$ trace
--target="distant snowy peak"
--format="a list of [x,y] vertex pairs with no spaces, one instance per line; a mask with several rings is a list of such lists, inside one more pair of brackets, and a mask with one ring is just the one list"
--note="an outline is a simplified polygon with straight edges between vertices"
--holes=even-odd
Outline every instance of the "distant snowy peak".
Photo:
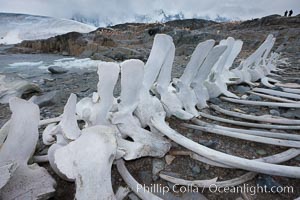
[[193,18],[197,19],[201,19],[210,20],[218,22],[226,22],[236,20],[241,20],[237,18],[233,19],[218,15],[214,16],[215,17],[205,16],[201,15],[187,16],[182,12],[174,13],[170,13],[165,11],[161,9],[157,9],[159,10],[154,10],[153,12],[146,14],[135,14],[133,18],[129,19],[125,18],[108,18],[97,16],[91,17],[87,17],[79,13],[73,15],[71,19],[76,21],[95,26],[100,27],[104,27],[130,22],[143,23],[147,23],[160,22],[162,23],[174,20],[180,20]]
[[44,39],[58,35],[64,34],[66,33],[75,31],[76,32],[85,33],[90,32],[96,29],[96,27],[91,25],[84,24],[76,21],[66,19],[62,19],[40,16],[22,14],[4,13],[0,13],[0,44],[14,44],[19,43],[24,40],[31,40]]

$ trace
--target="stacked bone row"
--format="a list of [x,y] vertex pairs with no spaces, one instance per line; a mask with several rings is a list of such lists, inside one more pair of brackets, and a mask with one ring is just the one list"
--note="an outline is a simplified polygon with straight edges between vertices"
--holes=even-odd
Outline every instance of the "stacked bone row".
[[[267,131],[253,131],[209,124],[196,118],[199,117],[213,117],[198,111],[203,108],[208,107],[207,100],[223,95],[223,99],[232,102],[258,105],[272,103],[270,102],[253,102],[242,99],[227,89],[228,85],[233,84],[246,83],[253,87],[257,85],[256,80],[269,88],[276,88],[280,86],[284,89],[279,98],[275,90],[258,88],[254,90],[262,95],[281,100],[281,102],[272,102],[276,106],[284,106],[294,108],[300,108],[300,104],[296,101],[282,98],[286,94],[296,97],[299,90],[295,88],[291,89],[276,79],[267,77],[278,71],[277,64],[283,62],[277,53],[270,53],[276,39],[270,34],[260,47],[236,68],[232,69],[233,62],[241,50],[243,42],[230,37],[216,45],[214,40],[208,40],[197,45],[181,77],[171,80],[171,74],[175,53],[175,46],[170,36],[158,33],[155,37],[149,58],[146,64],[139,60],[128,60],[121,63],[103,63],[98,66],[99,81],[97,87],[97,92],[77,102],[76,94],[71,94],[66,104],[62,115],[52,119],[40,120],[38,106],[31,102],[16,98],[10,99],[10,107],[13,113],[11,118],[0,130],[0,195],[2,199],[47,199],[54,194],[55,181],[44,168],[32,163],[32,159],[37,162],[44,160],[48,161],[58,176],[67,181],[76,181],[76,199],[82,200],[91,199],[121,199],[126,196],[129,190],[122,187],[114,194],[111,183],[111,167],[115,160],[121,175],[130,188],[142,199],[161,199],[150,192],[136,191],[136,182],[126,169],[123,160],[131,160],[147,156],[156,157],[164,157],[171,147],[170,139],[193,152],[193,158],[209,164],[221,167],[243,169],[251,172],[232,180],[220,182],[216,179],[195,181],[194,185],[201,187],[208,187],[212,182],[221,187],[239,184],[252,178],[258,173],[300,178],[300,167],[275,164],[297,157],[300,152],[300,136],[296,134],[275,133]],[[185,137],[169,127],[165,121],[165,116],[174,116],[183,120],[191,120],[198,125],[185,124],[187,127],[252,141],[284,146],[293,148],[279,154],[260,159],[250,160],[222,153],[199,144]],[[38,138],[38,128],[47,125],[42,134],[43,143],[50,146],[47,155],[38,157],[33,157]],[[112,93],[121,74],[121,93],[117,98]],[[286,123],[295,129],[300,125],[298,120],[283,119]],[[188,184],[183,180],[161,175],[164,179],[182,184]],[[237,114],[212,105],[212,108],[229,115]],[[78,124],[78,120],[85,122],[82,128]],[[238,117],[251,118],[248,114]]]

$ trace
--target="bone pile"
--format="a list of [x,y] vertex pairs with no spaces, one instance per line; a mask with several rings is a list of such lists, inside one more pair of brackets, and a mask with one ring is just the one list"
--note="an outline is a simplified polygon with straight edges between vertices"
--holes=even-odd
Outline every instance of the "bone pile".
[[[254,178],[259,173],[300,179],[300,167],[278,164],[292,159],[300,154],[300,134],[285,133],[284,130],[300,130],[300,120],[269,116],[258,116],[227,110],[208,102],[212,98],[220,97],[223,101],[239,104],[268,107],[300,108],[300,85],[280,80],[280,76],[275,73],[285,70],[278,67],[287,64],[278,54],[271,51],[276,39],[270,34],[259,48],[235,68],[231,67],[242,48],[243,42],[230,37],[216,45],[214,40],[209,40],[199,43],[191,56],[190,60],[180,78],[170,79],[175,53],[175,46],[171,37],[164,34],[156,34],[152,49],[146,64],[139,60],[127,60],[121,63],[106,62],[98,65],[99,82],[95,93],[78,101],[75,94],[71,94],[64,108],[63,114],[57,118],[40,120],[38,105],[16,97],[10,99],[11,119],[0,129],[0,198],[5,200],[18,199],[47,199],[55,193],[55,181],[43,167],[38,166],[37,162],[49,162],[52,168],[61,179],[76,182],[76,200],[97,199],[124,199],[130,190],[122,187],[114,194],[111,181],[111,167],[115,164],[124,181],[135,194],[142,199],[162,199],[152,193],[141,190],[137,192],[135,187],[138,183],[130,174],[125,165],[126,161],[137,159],[143,157],[164,157],[170,150],[172,141],[187,149],[191,158],[210,165],[223,168],[242,169],[250,172],[228,181],[217,181],[217,178],[206,180],[185,180],[161,174],[161,178],[176,184],[185,185],[192,184],[199,187],[208,187],[212,184],[222,187],[238,185]],[[183,126],[211,133],[259,143],[288,147],[286,151],[270,156],[252,160],[227,154],[207,147],[191,140],[170,127],[165,119],[172,116],[185,121]],[[229,91],[227,86],[244,83],[252,87],[249,93],[261,96],[268,101],[251,101]],[[43,131],[42,138],[44,144],[49,146],[48,154],[43,156],[33,156],[38,140],[39,129]],[[205,108],[240,120],[233,120],[209,114],[203,111]],[[117,98],[112,94],[120,75],[121,93]],[[222,122],[229,126],[208,123],[205,119]],[[84,121],[84,126],[80,127],[78,121]],[[239,128],[233,128],[228,125],[234,125]],[[270,131],[270,129],[280,130],[282,131]],[[254,130],[248,127],[259,128]]]

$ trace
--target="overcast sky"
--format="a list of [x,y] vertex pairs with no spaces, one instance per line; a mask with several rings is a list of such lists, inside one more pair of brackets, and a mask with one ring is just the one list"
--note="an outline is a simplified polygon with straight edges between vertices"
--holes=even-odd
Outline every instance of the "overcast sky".
[[79,13],[84,16],[89,17],[97,17],[105,19],[108,19],[114,23],[122,23],[126,21],[134,21],[134,16],[137,14],[147,14],[153,16],[154,10],[162,9],[169,14],[175,14],[181,12],[185,15],[186,18],[192,18],[196,16],[208,16],[213,19],[218,15],[232,19],[249,19],[274,14],[283,14],[285,10],[293,9],[295,15],[300,13],[300,0],[0,0],[0,12],[6,12],[21,13],[41,15],[63,18],[71,18],[74,14]]

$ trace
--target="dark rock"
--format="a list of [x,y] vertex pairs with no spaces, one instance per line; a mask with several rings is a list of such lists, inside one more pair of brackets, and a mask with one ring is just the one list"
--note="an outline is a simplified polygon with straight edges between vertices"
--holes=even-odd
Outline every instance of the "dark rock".
[[140,179],[143,180],[144,183],[147,184],[151,184],[152,182],[152,175],[150,171],[148,171],[142,170],[144,171],[139,171],[138,174]]
[[149,28],[148,33],[151,37],[152,36],[157,35],[155,34],[160,33],[160,28],[159,27],[155,27],[150,29]]
[[279,183],[274,180],[271,176],[267,175],[260,175],[257,180],[257,184],[262,187],[267,187],[265,188],[269,191],[271,191],[272,188],[272,191],[276,191],[276,188],[281,187],[282,187]]
[[210,102],[216,105],[222,104],[222,101],[218,98],[212,98],[208,100],[210,101]]
[[84,50],[80,55],[79,57],[82,58],[88,58],[92,56],[93,55],[93,51],[91,50]]
[[40,96],[35,96],[31,97],[31,99],[30,100],[41,107],[52,105],[57,103],[58,101],[58,92],[56,91],[52,91],[50,92],[49,92]]
[[101,54],[103,53],[96,53],[90,58],[94,60],[99,60],[107,62],[114,62],[115,60],[111,58],[107,57],[103,55]]
[[299,118],[300,120],[300,109],[290,109],[286,112],[284,114],[283,112],[281,116],[283,117],[290,118]]
[[262,101],[262,98],[261,97],[254,94],[250,94],[247,98],[247,100],[256,101]]
[[216,148],[219,143],[217,140],[200,140],[199,143],[207,147],[215,149],[213,148]]
[[158,180],[159,176],[158,177],[158,173],[164,169],[165,167],[165,162],[164,160],[155,158],[154,160],[153,158],[152,165],[152,178],[154,181]]
[[68,70],[61,67],[56,66],[52,66],[48,68],[48,71],[52,73],[53,74],[61,74],[69,72],[68,71]]
[[235,89],[235,93],[236,92],[243,95],[244,94],[250,90],[250,87],[246,86],[239,85],[239,87],[238,85]]
[[194,165],[192,168],[192,172],[195,174],[199,174],[201,171],[200,167],[198,165]]
[[271,115],[276,116],[280,116],[280,112],[278,110],[272,109],[271,108],[270,113]]

